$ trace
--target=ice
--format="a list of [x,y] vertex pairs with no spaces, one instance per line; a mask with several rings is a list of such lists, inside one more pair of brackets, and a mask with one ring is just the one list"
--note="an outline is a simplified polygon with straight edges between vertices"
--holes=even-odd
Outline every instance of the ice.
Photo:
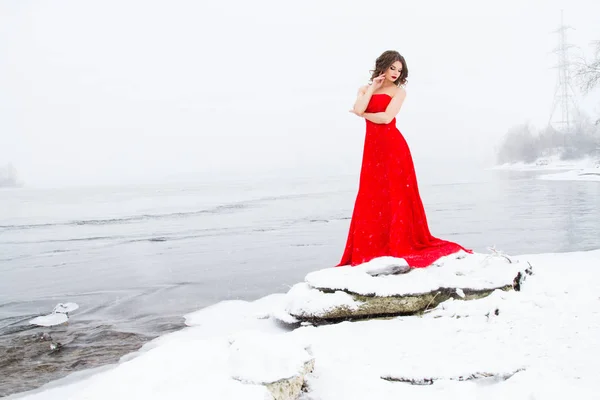
[[30,324],[39,326],[48,327],[59,325],[66,323],[68,320],[68,315],[61,313],[53,313],[46,315],[37,317],[29,321]]
[[68,303],[60,303],[56,305],[53,311],[53,313],[62,313],[67,314],[76,310],[80,307],[77,303],[70,302]]

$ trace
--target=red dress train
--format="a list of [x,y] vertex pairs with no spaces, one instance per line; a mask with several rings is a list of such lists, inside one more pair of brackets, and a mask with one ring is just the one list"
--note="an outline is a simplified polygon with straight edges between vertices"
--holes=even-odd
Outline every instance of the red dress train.
[[[344,253],[338,266],[347,265],[357,265],[381,256],[390,256],[404,258],[411,268],[419,268],[428,266],[441,257],[463,250],[471,252],[458,244],[433,237],[429,230],[424,209],[418,188],[413,161],[408,145],[396,126],[395,119],[387,124],[376,124],[366,120],[366,133],[359,188],[350,225],[349,233]],[[391,99],[388,94],[374,94],[365,112],[373,113],[384,112]]]

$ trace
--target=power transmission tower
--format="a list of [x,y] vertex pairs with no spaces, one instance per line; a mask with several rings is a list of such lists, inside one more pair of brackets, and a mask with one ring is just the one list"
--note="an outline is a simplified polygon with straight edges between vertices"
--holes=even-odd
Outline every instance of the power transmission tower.
[[[571,71],[570,69],[572,65],[569,58],[569,49],[575,47],[567,42],[566,33],[568,29],[575,29],[569,26],[565,26],[563,20],[563,12],[561,9],[561,24],[559,28],[553,32],[559,34],[559,46],[552,52],[558,55],[558,63],[554,68],[558,69],[558,76],[557,81],[549,124],[559,131],[566,133],[572,133],[573,129],[572,112],[578,109],[575,100],[575,92],[571,84]],[[556,115],[558,106],[560,106],[560,117]]]

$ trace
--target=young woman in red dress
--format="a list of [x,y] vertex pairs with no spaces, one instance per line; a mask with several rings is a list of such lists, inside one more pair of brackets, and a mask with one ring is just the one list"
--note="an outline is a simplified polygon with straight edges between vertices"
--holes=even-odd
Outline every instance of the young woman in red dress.
[[411,268],[419,268],[428,266],[441,257],[463,250],[471,252],[458,244],[439,239],[431,235],[418,188],[412,157],[406,141],[396,126],[396,117],[406,97],[405,85],[408,77],[408,70],[405,58],[395,51],[385,51],[376,61],[370,84],[360,88],[352,112],[366,120],[366,132],[359,186],[344,254],[338,266],[360,264],[381,256],[391,256],[405,259]]

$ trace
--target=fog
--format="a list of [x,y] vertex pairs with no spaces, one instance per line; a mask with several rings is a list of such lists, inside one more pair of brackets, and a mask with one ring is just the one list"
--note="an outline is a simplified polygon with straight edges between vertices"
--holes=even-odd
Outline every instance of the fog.
[[[557,35],[551,33],[560,25],[560,9],[564,9],[565,23],[577,29],[568,31],[569,42],[579,47],[574,53],[591,54],[590,41],[600,39],[600,4],[596,0],[534,1],[511,0],[494,4],[475,1],[363,1],[325,2],[231,1],[71,0],[0,0],[0,166],[11,161],[28,186],[107,184],[224,177],[284,176],[356,173],[360,165],[365,122],[349,112],[359,86],[367,82],[376,57],[384,50],[396,49],[406,57],[409,70],[406,101],[396,122],[411,146],[419,172],[461,165],[488,165],[494,162],[495,146],[510,127],[527,121],[540,127],[548,122],[555,89]],[[600,98],[595,92],[580,101],[586,112],[600,116]]]

